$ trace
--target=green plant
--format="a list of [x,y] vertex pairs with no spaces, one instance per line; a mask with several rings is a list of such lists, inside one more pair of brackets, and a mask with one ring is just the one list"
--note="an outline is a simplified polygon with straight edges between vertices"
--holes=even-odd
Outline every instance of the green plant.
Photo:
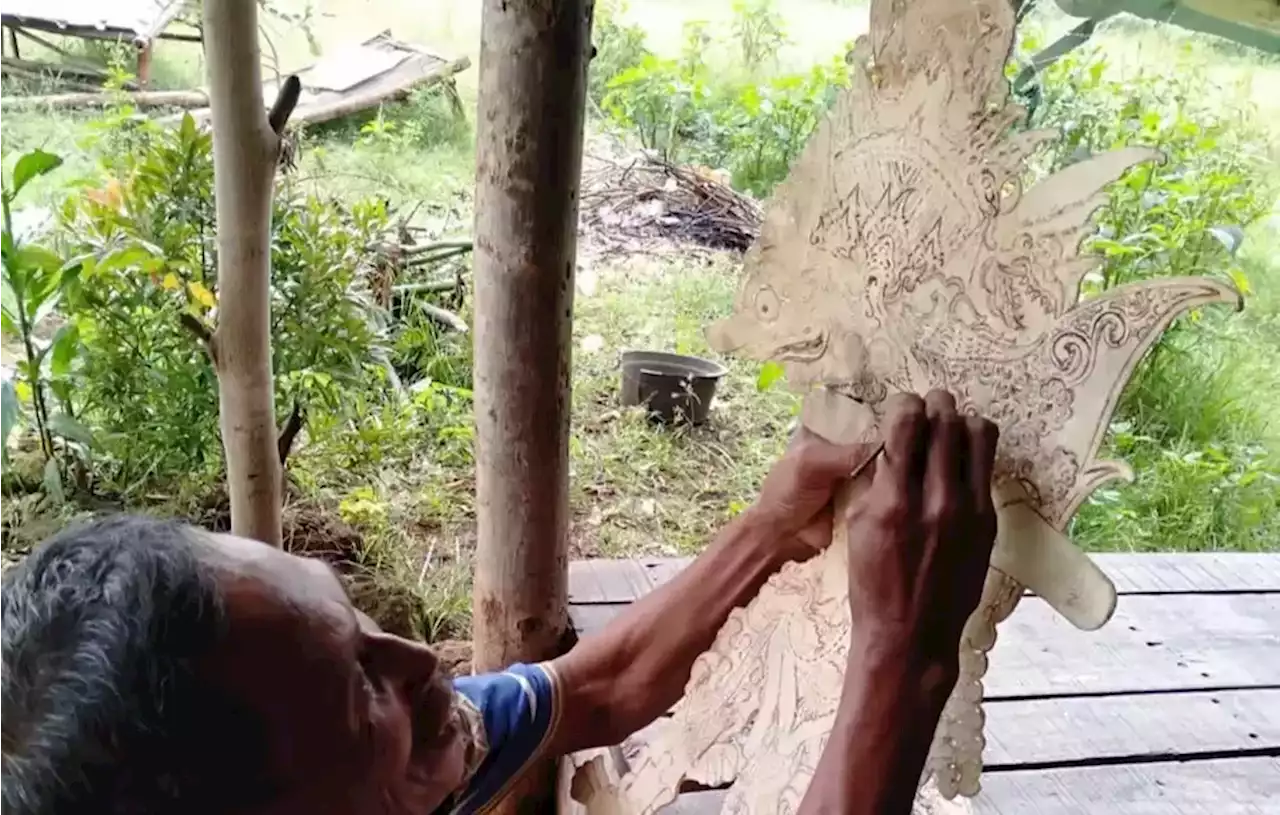
[[[84,342],[73,394],[79,416],[97,430],[102,451],[95,474],[106,491],[132,496],[177,481],[205,482],[221,470],[216,379],[198,335],[207,332],[206,318],[218,303],[213,222],[211,137],[187,117],[179,128],[142,127],[131,152],[103,156],[104,183],[68,200],[62,208],[62,250],[82,265],[82,284],[64,308]],[[277,404],[280,415],[314,404],[328,412],[343,412],[349,401],[342,395],[354,388],[384,389],[386,322],[369,297],[364,273],[370,245],[389,227],[386,207],[380,200],[348,205],[295,192],[285,182],[274,200],[271,286]]]
[[767,64],[776,64],[779,51],[788,41],[783,16],[777,9],[773,0],[734,0],[732,30],[738,41],[743,64],[751,71]]
[[416,298],[406,297],[401,306],[397,320],[397,329],[393,343],[392,358],[398,376],[404,381],[413,385],[425,380],[452,387],[471,389],[471,359],[472,345],[469,337],[441,325],[427,309],[428,304]]
[[[92,440],[86,429],[76,420],[70,410],[66,377],[79,342],[75,324],[60,325],[49,340],[42,340],[37,333],[75,283],[81,270],[79,262],[64,263],[58,255],[41,245],[25,242],[14,232],[12,206],[24,187],[32,180],[61,166],[61,157],[37,149],[17,159],[10,184],[0,194],[0,205],[3,215],[3,331],[8,334],[16,334],[22,343],[23,357],[17,368],[24,381],[17,383],[5,382],[5,442],[17,422],[22,389],[26,391],[45,463],[44,482],[51,496],[60,497],[67,468],[60,468],[55,438],[62,442],[65,450],[73,442],[86,451]],[[61,412],[50,412],[47,389],[52,389],[62,406]]]
[[1262,215],[1269,207],[1275,192],[1267,184],[1270,156],[1257,124],[1257,110],[1245,102],[1222,106],[1201,92],[1203,78],[1189,52],[1175,71],[1148,70],[1122,79],[1107,78],[1107,61],[1099,50],[1076,51],[1050,66],[1042,78],[1043,97],[1032,124],[1062,130],[1063,138],[1044,159],[1053,170],[1093,153],[1130,145],[1157,147],[1165,161],[1140,166],[1111,188],[1107,205],[1098,217],[1099,233],[1091,245],[1107,259],[1101,272],[1087,282],[1086,294],[1124,283],[1164,275],[1218,274],[1248,287],[1233,259],[1238,245],[1230,236]]
[[308,129],[308,136],[332,143],[353,142],[358,150],[391,154],[398,157],[409,149],[468,144],[471,138],[471,128],[456,89],[451,82],[414,89],[403,102],[385,103],[370,111]]
[[[1231,280],[1247,296],[1253,287],[1239,254],[1245,231],[1275,201],[1268,142],[1254,107],[1239,96],[1208,89],[1208,68],[1191,46],[1183,47],[1175,65],[1121,72],[1109,64],[1100,46],[1077,50],[1050,66],[1039,76],[1038,103],[1030,125],[1061,130],[1064,139],[1043,155],[1038,170],[1060,168],[1094,153],[1130,145],[1158,147],[1165,161],[1136,167],[1110,189],[1089,246],[1104,257],[1102,268],[1085,279],[1082,294],[1091,297],[1115,286],[1162,276],[1207,275]],[[1107,441],[1111,452],[1133,464],[1138,482],[1130,488],[1104,488],[1082,509],[1072,532],[1087,546],[1137,548],[1251,548],[1280,535],[1272,520],[1280,503],[1280,459],[1258,442],[1267,433],[1267,419],[1240,360],[1258,352],[1258,345],[1229,314],[1214,309],[1178,322],[1159,342],[1127,387]]]
[[375,116],[361,125],[359,129],[360,136],[357,140],[357,145],[383,145],[394,142],[398,134],[398,123],[385,117],[385,105],[379,105]]
[[702,78],[682,72],[680,62],[647,54],[639,63],[609,80],[603,107],[616,124],[635,132],[644,148],[658,151],[672,161],[677,158],[686,140],[692,136],[699,110],[705,106],[711,92]]
[[605,0],[596,6],[593,35],[596,52],[589,65],[588,80],[588,96],[596,105],[601,105],[608,92],[608,83],[614,77],[640,64],[650,53],[646,47],[644,31],[639,26],[621,21],[626,11],[626,4],[621,0]]
[[[680,58],[666,59],[647,53],[607,81],[602,107],[613,123],[635,134],[643,147],[660,152],[667,160],[728,169],[734,186],[764,197],[786,176],[789,167],[840,90],[849,84],[848,68],[841,55],[806,71],[759,78],[758,71],[741,72],[712,70],[705,58],[713,36],[705,22],[686,23]],[[755,68],[786,41],[780,17],[768,2],[737,3],[733,26],[745,54]]]
[[814,66],[808,73],[780,76],[759,84],[747,84],[740,89],[732,103],[723,108],[717,122],[718,164],[730,170],[735,187],[762,197],[787,176],[790,165],[807,142],[810,135],[830,106],[839,90],[848,86],[849,77],[844,60],[837,58],[827,64]]

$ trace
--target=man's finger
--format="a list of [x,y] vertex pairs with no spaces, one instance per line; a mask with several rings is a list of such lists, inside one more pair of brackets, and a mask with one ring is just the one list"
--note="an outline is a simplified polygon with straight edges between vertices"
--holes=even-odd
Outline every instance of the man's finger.
[[925,504],[923,509],[927,517],[939,519],[956,509],[958,503],[970,501],[971,492],[963,485],[969,478],[967,458],[969,453],[964,420],[956,411],[956,401],[950,393],[935,389],[928,394],[925,401],[927,418],[930,425],[930,444],[927,454],[925,481]]
[[966,434],[968,438],[970,450],[969,463],[971,485],[975,492],[974,496],[978,510],[984,514],[995,514],[992,498],[992,483],[994,472],[994,460],[998,444],[999,432],[998,427],[992,422],[980,416],[967,416],[965,420]]
[[870,459],[878,453],[881,447],[881,443],[867,444],[834,445],[815,436],[812,441],[807,443],[801,459],[805,480],[810,483],[818,482],[829,483],[852,477],[856,472],[864,469]]
[[916,394],[896,393],[886,400],[883,422],[884,444],[883,466],[877,467],[877,479],[890,479],[897,488],[906,489],[912,482],[919,482],[924,473],[925,458],[929,440],[929,430],[924,401]]

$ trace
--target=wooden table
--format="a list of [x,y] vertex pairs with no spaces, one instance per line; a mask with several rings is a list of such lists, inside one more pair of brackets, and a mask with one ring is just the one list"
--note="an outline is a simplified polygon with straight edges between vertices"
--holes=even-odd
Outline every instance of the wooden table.
[[[972,802],[978,815],[1064,815],[1080,813],[1115,815],[1255,815],[1280,813],[1280,554],[1095,555],[1121,593],[1114,618],[1098,632],[1077,631],[1037,598],[1027,597],[1001,627],[986,680],[987,744],[982,792]],[[570,565],[570,614],[579,633],[596,632],[630,603],[675,575],[689,560],[579,560]],[[666,812],[716,813],[723,794],[716,791],[684,793]]]

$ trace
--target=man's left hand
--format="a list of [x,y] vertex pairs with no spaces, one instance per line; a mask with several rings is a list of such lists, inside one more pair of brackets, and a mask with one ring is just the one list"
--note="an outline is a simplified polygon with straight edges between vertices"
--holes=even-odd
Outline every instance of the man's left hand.
[[776,534],[792,559],[804,559],[826,548],[831,543],[834,493],[877,449],[878,445],[865,444],[835,445],[801,427],[784,455],[773,467],[764,481],[759,498],[746,514],[747,522],[765,524]]

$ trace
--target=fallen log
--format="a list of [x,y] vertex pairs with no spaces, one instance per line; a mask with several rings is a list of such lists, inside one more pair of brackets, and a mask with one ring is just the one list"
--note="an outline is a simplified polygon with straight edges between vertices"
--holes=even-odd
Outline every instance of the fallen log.
[[[109,78],[106,72],[92,66],[66,63],[51,63],[17,57],[5,56],[0,59],[0,66],[5,74],[13,72],[21,76],[28,72],[33,72],[42,76],[80,79],[98,83],[94,87],[100,87]],[[130,84],[123,86],[129,90],[137,90],[136,84]]]
[[100,108],[123,102],[142,108],[156,107],[199,108],[209,105],[208,95],[201,91],[117,91],[113,92],[87,92],[32,96],[6,96],[0,99],[0,109],[7,110]]

